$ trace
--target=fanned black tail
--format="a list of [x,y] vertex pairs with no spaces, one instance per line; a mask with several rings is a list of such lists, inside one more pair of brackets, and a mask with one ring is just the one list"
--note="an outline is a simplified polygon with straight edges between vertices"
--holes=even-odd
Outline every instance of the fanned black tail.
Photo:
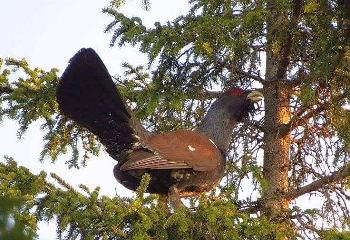
[[74,55],[61,78],[57,88],[57,102],[62,113],[88,129],[97,136],[106,147],[109,154],[115,158],[119,153],[132,148],[133,143],[139,141],[135,136],[135,130],[130,124],[131,115],[128,111],[122,99],[113,82],[111,77],[101,59],[93,49],[89,48],[87,49],[82,49]]

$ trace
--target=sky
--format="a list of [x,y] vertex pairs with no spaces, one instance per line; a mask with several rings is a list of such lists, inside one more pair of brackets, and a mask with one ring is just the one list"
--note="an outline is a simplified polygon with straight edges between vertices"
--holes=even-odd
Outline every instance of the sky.
[[[60,69],[59,76],[67,66],[69,59],[82,47],[92,47],[100,55],[111,75],[122,75],[123,71],[121,66],[123,62],[129,62],[135,65],[146,64],[147,60],[146,56],[138,52],[137,47],[125,46],[121,48],[116,47],[110,48],[109,44],[112,34],[104,33],[104,29],[113,19],[109,16],[102,13],[102,9],[110,4],[108,0],[63,0],[59,1],[49,0],[24,1],[17,0],[3,1],[0,5],[0,58],[12,57],[18,59],[26,58],[31,68],[39,67],[47,71],[53,68]],[[76,188],[81,183],[87,185],[91,190],[100,185],[102,194],[112,197],[116,194],[124,196],[133,194],[115,181],[112,170],[116,162],[102,151],[101,156],[92,158],[87,162],[87,167],[80,169],[69,169],[64,163],[71,155],[63,155],[57,162],[53,163],[47,158],[42,164],[38,159],[43,146],[43,134],[40,130],[40,122],[34,122],[22,139],[18,139],[16,134],[19,127],[15,121],[4,119],[0,124],[0,159],[5,155],[12,157],[22,166],[26,167],[36,174],[43,170],[49,173],[54,172]],[[151,0],[151,11],[146,11],[142,8],[141,0],[130,0],[119,10],[127,16],[140,16],[146,26],[152,27],[154,22],[159,22],[163,23],[187,12],[189,6],[185,0]],[[46,240],[54,239],[56,227],[54,223],[40,223],[39,240]]]

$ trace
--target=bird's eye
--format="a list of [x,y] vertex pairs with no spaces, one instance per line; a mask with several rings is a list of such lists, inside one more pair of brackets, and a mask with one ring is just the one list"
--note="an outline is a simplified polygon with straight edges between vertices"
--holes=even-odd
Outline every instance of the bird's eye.
[[231,93],[231,96],[243,95],[244,93],[245,92],[241,89],[239,88],[235,88],[231,91],[230,95]]

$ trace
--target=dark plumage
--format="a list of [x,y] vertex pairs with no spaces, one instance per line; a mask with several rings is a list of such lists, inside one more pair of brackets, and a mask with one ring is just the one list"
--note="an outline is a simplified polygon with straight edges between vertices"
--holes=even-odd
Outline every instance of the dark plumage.
[[217,186],[224,175],[225,163],[225,154],[231,140],[232,131],[235,125],[243,120],[254,107],[253,104],[261,99],[262,94],[258,92],[244,91],[238,88],[232,88],[224,92],[212,105],[202,123],[196,131],[185,130],[154,134],[145,130],[126,105],[116,88],[105,66],[93,49],[81,49],[71,60],[61,78],[57,88],[57,102],[62,113],[88,129],[98,137],[108,152],[118,163],[114,169],[114,174],[117,180],[128,189],[136,190],[144,173],[150,173],[151,179],[147,192],[168,195],[171,203],[175,208],[181,204],[180,197],[194,196],[210,190]]

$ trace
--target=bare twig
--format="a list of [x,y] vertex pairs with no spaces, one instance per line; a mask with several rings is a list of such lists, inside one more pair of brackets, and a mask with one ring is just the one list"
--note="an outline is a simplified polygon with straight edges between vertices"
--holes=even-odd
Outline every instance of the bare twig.
[[350,165],[346,165],[348,166],[345,166],[341,169],[327,176],[322,177],[319,179],[311,183],[293,191],[285,194],[285,198],[289,200],[292,200],[307,193],[309,193],[317,190],[325,186],[325,185],[339,181],[349,176],[350,176]]
[[338,101],[347,97],[349,93],[347,92],[343,92],[345,93],[339,94],[340,95],[334,97],[333,99],[318,106],[317,108],[313,109],[305,114],[305,115],[301,117],[301,115],[305,113],[310,108],[306,107],[302,107],[291,119],[291,120],[280,129],[279,134],[283,136],[283,135],[287,133],[293,129],[298,126],[303,125],[303,121],[304,122],[322,112],[328,109],[331,105],[333,101]]
[[12,91],[14,90],[10,87],[6,86],[0,86],[0,94],[6,93],[7,94],[14,92]]

